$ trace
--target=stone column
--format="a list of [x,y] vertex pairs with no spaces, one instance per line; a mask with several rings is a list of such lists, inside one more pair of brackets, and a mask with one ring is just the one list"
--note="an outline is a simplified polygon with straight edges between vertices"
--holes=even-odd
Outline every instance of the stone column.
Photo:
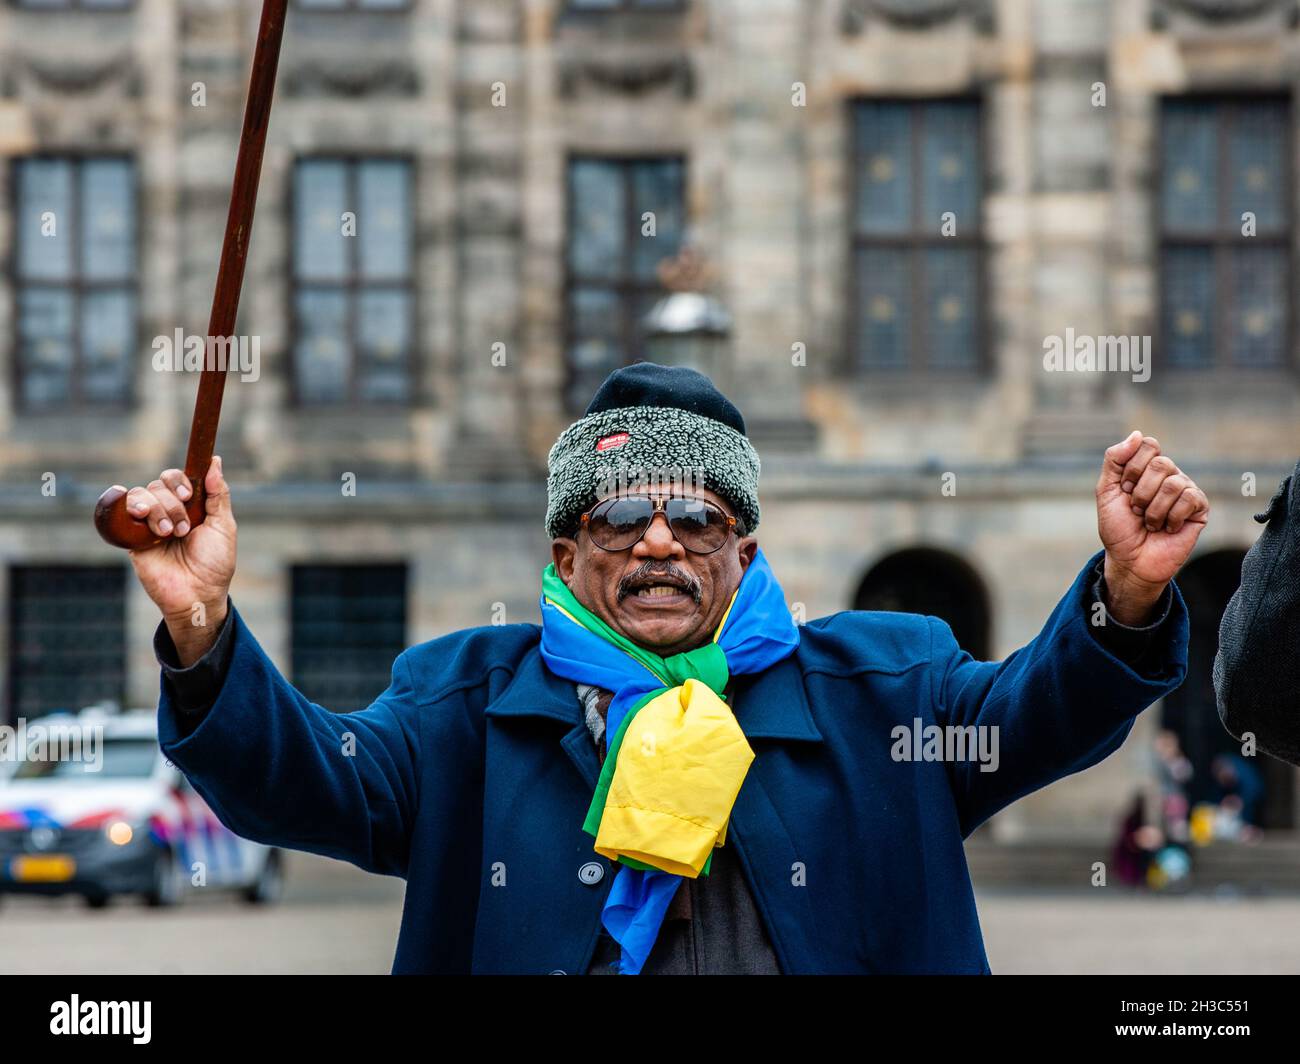
[[[724,385],[745,414],[752,439],[763,450],[808,450],[815,433],[800,409],[804,375],[810,370],[792,365],[793,344],[812,346],[811,324],[806,311],[809,279],[808,196],[805,180],[805,144],[812,101],[796,107],[795,82],[810,85],[808,7],[797,0],[734,0],[719,5],[713,29],[724,42],[719,50],[727,57],[726,82],[714,90],[726,94],[710,102],[729,117],[725,134],[728,159],[723,227],[726,244],[715,252],[725,263],[723,298],[733,317],[731,370]],[[816,350],[806,352],[809,360],[817,358]]]

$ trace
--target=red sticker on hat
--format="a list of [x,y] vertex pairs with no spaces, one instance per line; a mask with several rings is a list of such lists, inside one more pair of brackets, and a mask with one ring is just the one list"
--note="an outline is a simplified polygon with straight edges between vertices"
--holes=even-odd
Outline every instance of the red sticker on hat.
[[601,438],[596,445],[596,451],[600,452],[619,447],[628,442],[630,436],[628,432],[624,431]]

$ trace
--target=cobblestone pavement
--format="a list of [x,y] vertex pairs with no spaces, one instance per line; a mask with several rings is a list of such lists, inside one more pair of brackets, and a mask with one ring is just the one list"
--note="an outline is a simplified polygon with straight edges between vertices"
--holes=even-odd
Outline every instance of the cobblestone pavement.
[[1191,896],[1179,897],[1104,893],[1093,894],[983,892],[977,897],[990,965],[995,973],[1103,974],[1126,973],[1196,974],[1201,973],[1300,973],[1300,897]]
[[[281,904],[258,910],[226,896],[195,896],[173,910],[150,910],[133,900],[119,900],[106,910],[90,911],[74,898],[53,901],[7,897],[0,904],[0,973],[120,972],[125,973],[384,973],[390,969],[400,917],[404,884],[395,879],[367,875],[344,864],[300,854],[290,854],[286,895]],[[1300,973],[1300,897],[1152,897],[1108,892],[1104,894],[986,891],[977,896],[990,963],[995,973]]]
[[299,853],[286,853],[286,891],[282,902],[266,907],[252,907],[228,894],[193,892],[178,908],[151,910],[135,899],[117,898],[107,909],[89,910],[77,899],[40,899],[6,896],[0,904],[0,973],[386,973],[390,970],[400,921],[404,884],[396,878],[369,875],[346,864]]

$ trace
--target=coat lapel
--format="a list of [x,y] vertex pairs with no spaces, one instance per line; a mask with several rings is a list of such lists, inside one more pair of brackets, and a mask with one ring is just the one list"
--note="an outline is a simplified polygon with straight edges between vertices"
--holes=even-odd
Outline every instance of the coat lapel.
[[555,675],[546,668],[539,650],[534,647],[522,660],[513,680],[500,697],[485,709],[486,716],[505,719],[529,717],[549,718],[570,726],[559,741],[561,746],[581,778],[594,792],[600,769],[595,747],[582,715],[574,682]]
[[734,712],[756,755],[733,807],[727,844],[734,846],[783,972],[788,974],[816,972],[814,943],[817,914],[809,888],[804,884],[806,854],[801,854],[786,824],[796,820],[788,809],[783,817],[772,800],[772,776],[785,756],[782,745],[825,742],[813,719],[796,655],[791,656],[753,677],[737,677]]
[[535,647],[522,658],[509,685],[484,710],[487,721],[483,840],[484,884],[480,891],[475,941],[475,972],[584,974],[589,964],[600,930],[600,914],[613,877],[610,862],[596,854],[581,825],[596,783],[596,752],[583,720],[574,684],[548,673]]

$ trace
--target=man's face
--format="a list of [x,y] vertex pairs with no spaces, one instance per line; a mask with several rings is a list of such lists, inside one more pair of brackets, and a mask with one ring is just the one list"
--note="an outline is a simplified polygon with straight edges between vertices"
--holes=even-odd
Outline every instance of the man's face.
[[[689,552],[674,537],[662,512],[655,514],[643,537],[630,548],[611,552],[595,546],[584,529],[573,538],[562,537],[553,540],[552,553],[558,575],[584,606],[630,641],[663,657],[699,647],[710,640],[758,547],[755,537],[732,534],[722,548],[708,555]],[[716,493],[706,489],[665,492],[661,489],[655,493],[701,497],[731,515],[732,510]],[[672,590],[648,593],[653,584],[674,584]],[[651,485],[644,486],[639,493],[652,493]]]

